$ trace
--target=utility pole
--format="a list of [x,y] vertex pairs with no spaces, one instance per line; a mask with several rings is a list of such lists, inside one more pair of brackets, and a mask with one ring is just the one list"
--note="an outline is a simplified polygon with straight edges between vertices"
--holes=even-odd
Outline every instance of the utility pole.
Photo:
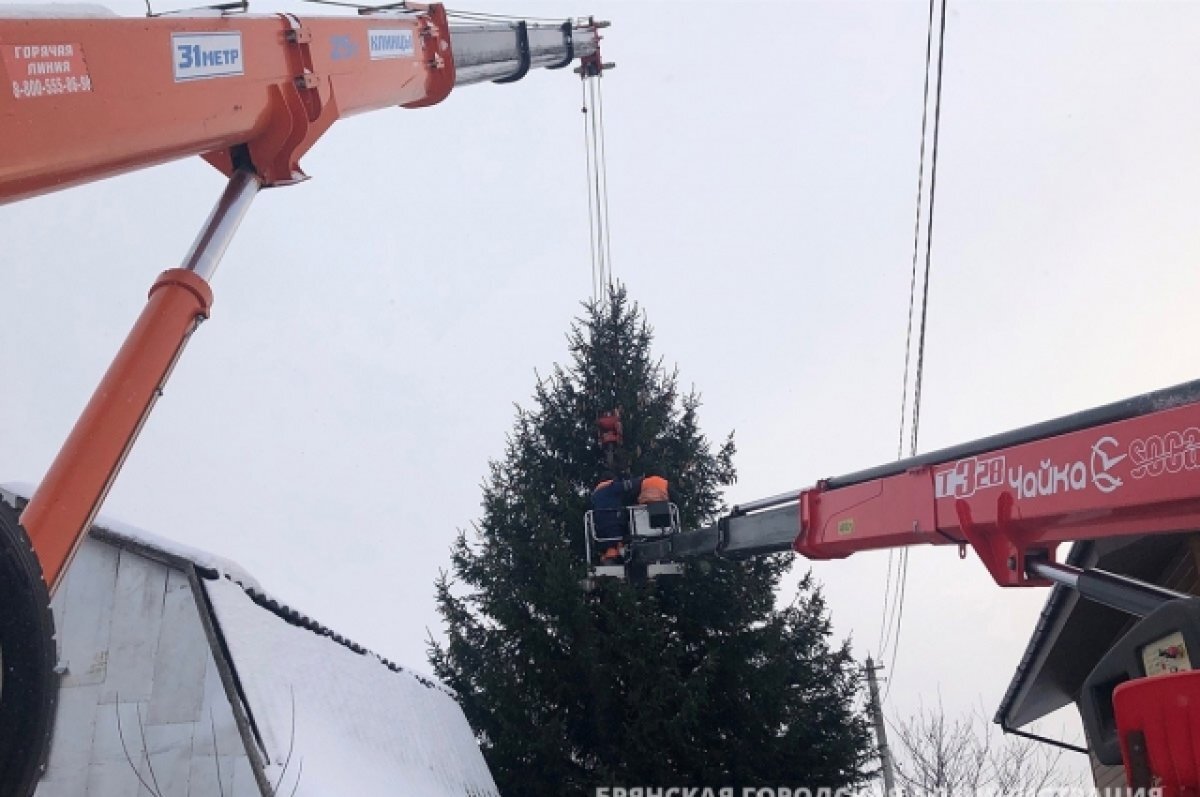
[[869,705],[874,727],[883,776],[886,796],[891,797],[895,794],[895,784],[892,759],[887,742],[885,725],[882,710],[877,679],[875,673],[883,667],[876,667],[869,656],[866,661],[866,668],[869,690]]

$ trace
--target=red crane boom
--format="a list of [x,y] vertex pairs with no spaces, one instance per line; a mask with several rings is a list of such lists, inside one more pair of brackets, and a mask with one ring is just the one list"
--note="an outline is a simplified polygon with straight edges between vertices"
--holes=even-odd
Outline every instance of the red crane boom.
[[1182,797],[1200,788],[1200,746],[1178,742],[1200,737],[1200,668],[1200,599],[1100,570],[1082,570],[1054,561],[1059,543],[1118,536],[1179,533],[1200,527],[1200,380],[1022,429],[817,483],[812,487],[740,505],[712,526],[655,540],[634,540],[629,565],[650,572],[695,556],[743,557],[792,550],[812,559],[839,559],[857,552],[922,544],[973,547],[997,585],[1011,587],[1062,584],[1088,598],[1142,618],[1102,657],[1084,683],[1078,699],[1094,756],[1104,764],[1125,764],[1129,786],[1162,786],[1165,797]]

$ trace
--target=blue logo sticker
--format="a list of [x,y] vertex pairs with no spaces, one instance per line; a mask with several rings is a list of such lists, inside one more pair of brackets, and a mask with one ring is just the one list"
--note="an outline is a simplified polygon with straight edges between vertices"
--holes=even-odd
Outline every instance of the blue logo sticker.
[[349,36],[343,35],[339,35],[331,37],[331,58],[335,61],[347,60],[355,57],[358,53],[358,47]]
[[174,80],[178,82],[201,79],[235,76],[244,74],[243,56],[241,34],[237,32],[219,33],[176,33],[171,36],[173,56]]
[[403,29],[368,30],[370,58],[374,60],[404,57],[412,57],[415,53],[413,34],[411,30]]

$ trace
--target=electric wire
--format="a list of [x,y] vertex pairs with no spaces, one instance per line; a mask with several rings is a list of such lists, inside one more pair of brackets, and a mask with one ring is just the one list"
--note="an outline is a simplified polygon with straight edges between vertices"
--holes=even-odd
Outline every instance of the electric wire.
[[355,9],[362,15],[368,15],[376,12],[385,11],[408,14],[416,14],[420,12],[406,6],[404,2],[379,5],[373,5],[351,2],[342,2],[338,0],[302,0],[306,2]]
[[447,17],[474,18],[481,20],[520,22],[518,21],[551,23],[560,25],[565,21],[572,21],[561,18],[531,17],[528,16],[446,9]]
[[890,595],[891,591],[891,579],[895,553],[895,549],[889,549],[883,605],[881,617],[879,638],[877,643],[876,650],[881,657],[885,653],[884,649],[885,629],[886,625],[885,621],[888,616]]
[[[897,459],[903,459],[906,426],[912,346],[913,319],[915,306],[917,270],[919,261],[921,225],[924,200],[925,168],[930,80],[931,74],[935,0],[929,0],[929,5],[924,70],[924,79],[919,154],[918,176],[916,190],[915,215],[911,264],[909,303],[907,317],[906,340],[898,430]],[[890,606],[891,596],[893,564],[902,568],[903,552],[896,563],[893,549],[889,554],[879,646],[879,655],[883,661],[891,641],[891,630],[894,622],[895,606]],[[899,590],[900,570],[896,571],[896,589]]]
[[894,631],[900,612],[900,599],[899,594],[902,590],[902,583],[906,580],[907,558],[907,548],[889,550],[889,566],[883,619],[881,621],[881,641],[878,649],[881,663],[885,662],[887,654],[891,648],[893,641]]
[[[930,172],[925,238],[925,258],[922,286],[920,322],[918,326],[916,367],[914,372],[909,455],[914,457],[918,449],[920,415],[928,319],[928,304],[931,269],[938,152],[940,133],[940,120],[944,67],[944,45],[946,22],[946,0],[939,0],[938,9],[937,63],[935,73],[934,106],[931,147],[929,152]],[[927,40],[916,220],[914,226],[914,249],[905,362],[905,396],[906,400],[912,340],[912,317],[915,298],[916,266],[919,248],[923,179],[927,132],[930,74],[935,0],[930,0]],[[908,548],[902,550],[897,597],[895,603],[890,669],[894,672],[900,644],[908,571]],[[902,455],[905,400],[902,400],[901,425],[899,448]],[[889,695],[894,678],[889,678],[884,700]]]
[[891,566],[891,556],[889,563],[888,583],[895,591],[895,598],[887,608],[882,622],[883,628],[881,633],[882,641],[879,649],[881,658],[885,656],[891,647],[893,640],[893,634],[900,611],[900,599],[899,594],[902,590],[902,585],[906,579],[907,557],[907,549],[900,549],[894,558],[895,563],[894,570]]
[[902,459],[904,455],[904,434],[906,426],[908,391],[911,357],[911,348],[920,244],[920,237],[924,192],[928,113],[934,20],[935,0],[930,0],[925,57],[925,67],[916,202],[911,265],[909,306],[907,318],[906,343],[902,387],[901,405],[897,459]]
[[[898,595],[896,603],[897,610],[895,616],[895,633],[892,645],[892,657],[889,666],[889,671],[894,672],[898,654],[906,593],[908,569],[908,548],[901,552],[901,560]],[[886,700],[890,693],[894,678],[889,677],[883,699]]]
[[937,168],[943,76],[945,27],[946,23],[945,8],[946,0],[941,0],[941,15],[939,35],[937,78],[935,97],[931,169],[926,239],[925,266],[917,363],[914,381],[914,394],[911,447],[912,453],[916,453],[918,438],[924,364],[933,237]]
[[[489,22],[511,22],[546,23],[561,25],[565,22],[578,23],[575,19],[536,17],[495,13],[445,9],[448,18]],[[375,5],[337,0],[302,0],[307,2],[358,9],[362,13],[371,13],[379,11],[388,11],[411,14],[425,13],[427,9],[419,5],[410,6],[403,0],[398,2]]]

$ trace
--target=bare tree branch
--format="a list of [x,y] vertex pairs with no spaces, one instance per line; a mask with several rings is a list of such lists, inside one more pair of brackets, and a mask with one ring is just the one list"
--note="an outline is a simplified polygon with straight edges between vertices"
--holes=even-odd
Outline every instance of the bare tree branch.
[[1080,786],[1078,776],[1064,775],[1060,767],[1063,750],[1030,740],[1014,737],[997,738],[994,728],[980,708],[959,718],[948,718],[939,700],[937,707],[930,710],[922,706],[915,715],[904,720],[887,720],[896,740],[892,746],[896,752],[896,777],[906,794],[916,797],[933,797],[950,794],[960,797],[975,797],[986,792],[993,797],[1015,797],[1055,787]]
[[140,703],[135,703],[135,709],[144,752],[146,757],[147,767],[155,788],[153,793],[161,797],[161,789],[157,781],[155,772],[152,765],[151,757],[146,740],[144,723],[140,711]]
[[[161,793],[146,781],[133,761],[124,738],[120,714],[120,709],[121,705],[119,692],[117,693],[114,707],[116,714],[117,726],[118,734],[122,749],[128,763],[141,785],[155,797],[162,797]],[[147,752],[147,763],[149,767],[149,757]],[[141,723],[139,711],[139,725]]]
[[298,767],[296,779],[289,797],[294,797],[299,785],[300,785],[303,769],[303,758],[301,758],[298,763]]
[[[272,795],[277,795],[291,762],[295,743],[296,717],[294,687],[290,687],[291,711],[291,724],[289,746],[288,752],[285,758],[284,765],[272,790]],[[297,778],[297,784],[300,782]]]
[[210,705],[210,722],[212,733],[214,748],[214,756],[219,794],[219,797],[224,797],[223,785],[220,768],[219,759],[219,748],[215,726],[215,717],[213,711]]

